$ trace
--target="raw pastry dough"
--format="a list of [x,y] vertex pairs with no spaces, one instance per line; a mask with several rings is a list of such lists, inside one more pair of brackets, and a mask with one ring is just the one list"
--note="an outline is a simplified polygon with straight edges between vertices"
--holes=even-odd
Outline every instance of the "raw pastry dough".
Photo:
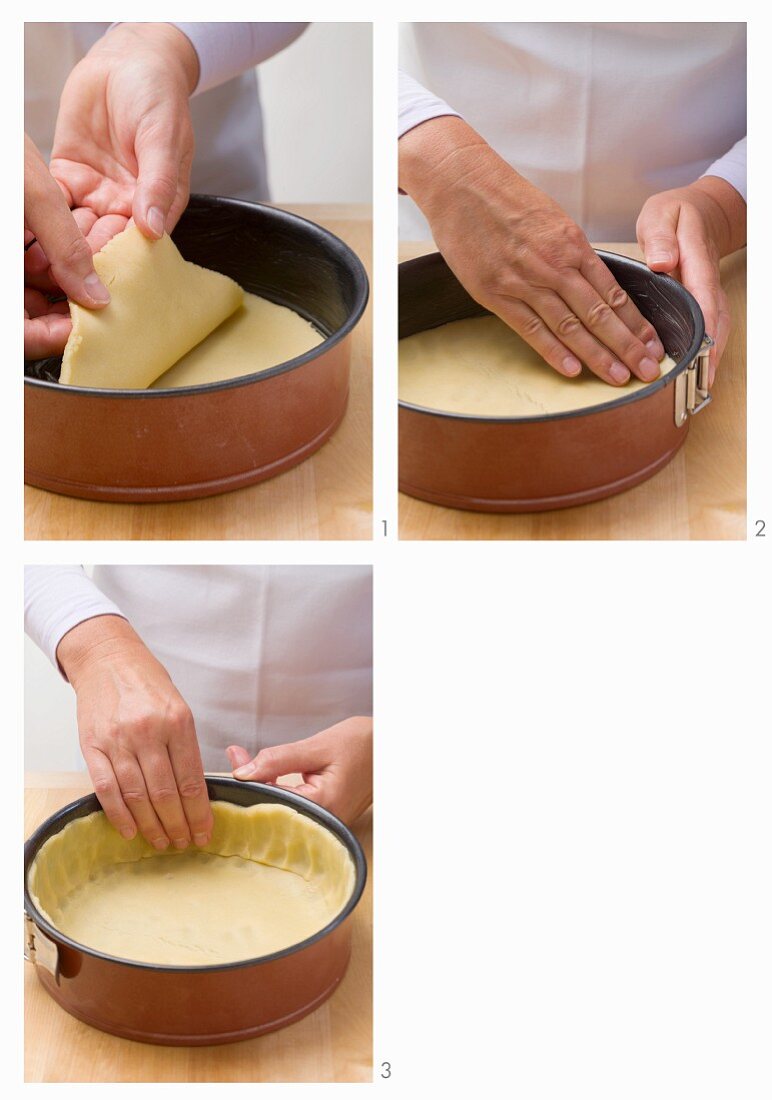
[[152,389],[164,389],[208,383],[264,371],[301,355],[319,345],[324,339],[310,323],[290,309],[246,292],[243,305],[201,343],[189,352],[152,384]]
[[286,806],[262,804],[244,808],[218,800],[212,803],[215,823],[212,840],[206,848],[158,852],[138,836],[131,841],[122,840],[101,811],[73,821],[43,844],[29,870],[29,890],[38,908],[51,924],[75,941],[114,957],[164,965],[210,965],[261,957],[300,942],[324,928],[342,909],[354,890],[355,866],[345,846],[326,828]]
[[[487,315],[454,322],[400,340],[399,365],[399,396],[401,400],[430,409],[481,416],[527,417],[569,411],[608,403],[643,389],[648,384],[633,378],[625,387],[614,387],[599,379],[586,368],[578,378],[568,380],[555,371],[498,317]],[[667,373],[676,363],[666,356],[661,363],[661,375]]]
[[111,293],[111,301],[104,309],[90,310],[70,301],[73,326],[63,356],[60,383],[77,386],[144,389],[211,332],[241,305],[244,292],[232,279],[184,260],[168,235],[155,242],[144,237],[136,226],[131,226],[111,240],[94,258],[95,269]]

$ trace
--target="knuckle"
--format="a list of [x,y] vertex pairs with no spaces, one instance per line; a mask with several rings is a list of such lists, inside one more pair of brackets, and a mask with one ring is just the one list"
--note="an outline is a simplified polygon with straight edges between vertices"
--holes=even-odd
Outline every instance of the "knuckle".
[[67,242],[51,265],[54,274],[63,269],[76,268],[87,265],[91,266],[91,250],[84,237],[78,235]]
[[605,302],[598,300],[589,309],[587,313],[587,321],[590,327],[595,328],[602,326],[611,318],[612,312],[611,307]]
[[113,780],[106,777],[101,776],[94,779],[93,782],[94,790],[97,796],[112,794],[115,788],[115,784]]
[[179,785],[179,792],[182,797],[190,799],[194,799],[198,798],[204,794],[206,789],[204,781],[196,779],[183,780]]
[[543,324],[538,316],[531,314],[524,321],[521,327],[523,336],[533,338],[539,335],[543,329]]
[[568,313],[562,317],[557,326],[557,331],[560,336],[569,336],[574,334],[581,328],[581,324],[578,318],[573,313]]
[[146,801],[145,791],[138,787],[134,786],[124,788],[121,788],[121,793],[124,800],[127,804],[136,804]]
[[158,803],[167,804],[176,800],[178,796],[177,788],[169,785],[152,785],[150,789],[150,794],[153,802]]
[[168,705],[166,713],[166,721],[171,725],[177,729],[183,729],[187,727],[191,720],[192,716],[190,709],[182,699],[174,700]]
[[608,305],[613,309],[619,309],[626,305],[629,299],[627,294],[621,287],[617,285],[610,290],[607,299]]

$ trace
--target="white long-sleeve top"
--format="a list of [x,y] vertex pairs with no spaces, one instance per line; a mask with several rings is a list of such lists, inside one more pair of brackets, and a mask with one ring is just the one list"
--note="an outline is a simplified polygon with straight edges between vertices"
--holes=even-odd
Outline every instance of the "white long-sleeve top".
[[[173,23],[187,35],[198,55],[200,74],[190,107],[196,146],[190,191],[256,200],[269,199],[262,117],[255,66],[291,44],[309,24],[303,23],[189,23]],[[71,70],[113,25],[109,23],[25,23],[25,128],[47,162],[50,156],[60,95]]]
[[[400,60],[405,73],[400,85],[399,135],[433,117],[459,114],[514,168],[561,204],[595,241],[634,241],[635,220],[645,200],[657,191],[687,185],[706,173],[723,177],[746,198],[745,149],[746,115],[746,66],[745,23],[418,23],[403,25]],[[401,236],[414,239],[430,236],[428,226],[411,200],[403,198],[400,213]]]
[[192,710],[206,769],[228,770],[225,747],[236,742],[254,753],[263,747],[304,738],[347,717],[372,714],[372,576],[370,566],[111,566],[95,567],[92,578],[76,566],[28,566],[25,572],[25,629],[57,668],[56,649],[64,634],[79,623],[102,613],[125,616],[167,671]]

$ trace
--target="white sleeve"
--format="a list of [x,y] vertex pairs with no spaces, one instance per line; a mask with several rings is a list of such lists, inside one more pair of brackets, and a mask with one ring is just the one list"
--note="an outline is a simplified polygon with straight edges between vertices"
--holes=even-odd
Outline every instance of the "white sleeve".
[[180,29],[190,41],[197,53],[200,67],[199,81],[194,91],[195,95],[222,84],[278,53],[297,39],[307,27],[309,23],[251,23],[229,22],[216,23],[194,22],[175,22],[171,24]]
[[63,636],[79,623],[96,616],[108,614],[125,617],[115,604],[104,595],[80,566],[25,566],[25,631],[61,672],[56,657],[56,649]]
[[399,72],[399,137],[423,122],[435,117],[448,116],[460,117],[458,113],[442,100],[435,96],[404,71]]
[[712,164],[702,176],[716,176],[725,180],[733,186],[747,203],[747,138],[742,138],[724,155]]

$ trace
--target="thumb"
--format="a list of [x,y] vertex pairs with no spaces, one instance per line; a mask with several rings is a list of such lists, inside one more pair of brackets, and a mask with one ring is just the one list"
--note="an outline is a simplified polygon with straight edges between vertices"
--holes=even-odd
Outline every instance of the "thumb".
[[226,752],[233,771],[241,767],[250,762],[250,756],[248,751],[244,747],[234,745],[227,747]]
[[637,239],[644,254],[646,264],[654,271],[671,272],[678,266],[680,258],[676,233],[679,219],[680,206],[678,202],[649,201],[643,207],[636,226]]
[[327,761],[314,737],[297,742],[265,748],[258,753],[254,760],[233,770],[235,777],[241,779],[251,779],[262,782],[272,782],[282,775],[295,772],[305,773],[324,767]]

